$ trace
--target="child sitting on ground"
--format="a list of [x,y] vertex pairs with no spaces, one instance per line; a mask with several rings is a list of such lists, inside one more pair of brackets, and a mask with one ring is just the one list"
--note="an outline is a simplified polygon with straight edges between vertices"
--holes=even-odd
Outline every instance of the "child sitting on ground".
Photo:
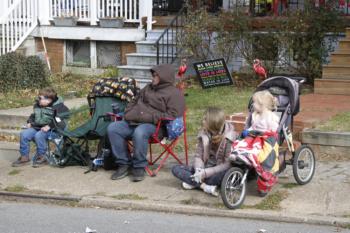
[[233,125],[232,124],[225,122],[225,114],[223,110],[215,107],[209,107],[206,111],[203,118],[202,127],[198,135],[198,140],[197,149],[192,166],[176,165],[172,168],[173,175],[183,181],[182,185],[184,189],[189,189],[200,188],[205,192],[216,196],[218,195],[217,188],[221,183],[221,181],[225,173],[231,166],[231,162],[227,159],[231,151],[231,146],[236,137]]
[[30,161],[29,157],[30,149],[30,143],[33,139],[37,147],[36,151],[37,155],[37,160],[33,162],[38,165],[46,162],[45,155],[47,148],[47,141],[49,137],[53,138],[57,137],[55,130],[56,126],[63,130],[66,126],[66,121],[69,116],[69,110],[64,104],[62,98],[57,96],[57,94],[53,88],[48,87],[39,91],[38,97],[34,105],[34,112],[32,113],[27,121],[26,129],[22,130],[20,134],[20,157],[16,161],[11,164],[15,167],[21,166],[26,164]]
[[274,113],[272,111],[277,108],[277,101],[269,91],[259,91],[254,94],[252,99],[253,101],[253,111],[251,121],[251,125],[248,129],[243,131],[242,135],[243,139],[236,140],[232,146],[232,152],[230,156],[230,160],[235,161],[238,155],[242,155],[246,156],[258,174],[258,179],[257,181],[259,194],[262,196],[266,195],[271,189],[271,188],[277,181],[276,173],[277,173],[279,169],[278,152],[278,135],[277,131],[279,124],[279,117]]

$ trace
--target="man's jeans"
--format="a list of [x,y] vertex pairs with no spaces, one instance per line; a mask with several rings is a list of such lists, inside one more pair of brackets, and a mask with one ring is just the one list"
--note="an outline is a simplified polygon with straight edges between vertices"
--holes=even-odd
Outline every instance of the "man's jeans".
[[34,140],[35,143],[37,147],[36,151],[37,155],[41,155],[39,156],[45,155],[45,154],[47,150],[47,141],[49,138],[55,138],[57,137],[56,133],[52,132],[51,130],[47,132],[46,132],[32,128],[27,128],[29,129],[22,130],[20,134],[20,152],[21,156],[29,157],[30,149],[30,142]]
[[[116,159],[116,163],[119,165],[127,165],[131,166],[135,168],[145,168],[147,165],[147,160],[148,140],[156,130],[156,126],[152,124],[146,123],[135,126],[131,126],[125,121],[119,121],[111,123],[108,127],[108,135],[111,145],[112,151]],[[133,144],[133,155],[132,159],[128,149],[127,144],[127,140],[132,140]]]
[[[175,165],[172,167],[172,171],[173,175],[182,181],[199,189],[200,185],[200,184],[196,182],[193,181],[191,177],[195,172],[194,168],[189,166],[183,165]],[[221,185],[221,182],[227,170],[225,170],[218,173],[212,175],[211,177],[205,178],[203,182],[208,185],[212,185],[219,186]]]

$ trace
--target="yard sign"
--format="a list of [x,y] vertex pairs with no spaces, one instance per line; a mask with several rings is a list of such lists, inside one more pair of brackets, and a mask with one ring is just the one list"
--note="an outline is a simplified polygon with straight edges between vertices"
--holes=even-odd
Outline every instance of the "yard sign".
[[208,88],[218,86],[228,85],[232,85],[233,83],[232,79],[228,70],[225,62],[224,59],[215,59],[217,60],[212,60],[195,63],[194,62],[194,67],[198,76],[199,79],[202,86],[202,88]]

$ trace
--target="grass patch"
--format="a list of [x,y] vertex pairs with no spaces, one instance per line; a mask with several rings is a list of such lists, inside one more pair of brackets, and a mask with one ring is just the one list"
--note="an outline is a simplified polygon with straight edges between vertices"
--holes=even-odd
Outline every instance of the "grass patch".
[[291,189],[300,186],[298,184],[294,183],[284,183],[286,184],[282,184],[282,187],[287,189]]
[[316,128],[320,129],[322,131],[327,131],[350,132],[350,111],[348,112],[340,113],[333,117],[329,120],[327,122],[323,123]]
[[8,173],[8,175],[13,176],[19,174],[21,171],[22,170],[14,169]]
[[28,189],[23,186],[24,185],[16,184],[18,185],[10,186],[7,187],[3,190],[10,192],[22,192],[27,190]]
[[119,200],[145,200],[148,198],[140,196],[137,194],[120,194],[111,196],[113,198]]
[[[52,75],[49,79],[49,85],[53,87],[57,92],[60,96],[67,97],[71,97],[71,93],[74,92],[74,96],[79,97],[84,97],[88,94],[91,89],[93,85],[100,77],[95,77],[80,75],[74,75],[70,73],[59,73]],[[14,90],[10,92],[4,93],[0,93],[0,109],[4,109],[15,108],[33,105],[34,100],[40,90],[36,89],[25,89],[23,90]]]
[[253,209],[268,210],[281,210],[280,203],[289,196],[287,191],[277,191],[277,192],[270,194],[264,199],[259,203],[255,205],[244,205],[243,208]]

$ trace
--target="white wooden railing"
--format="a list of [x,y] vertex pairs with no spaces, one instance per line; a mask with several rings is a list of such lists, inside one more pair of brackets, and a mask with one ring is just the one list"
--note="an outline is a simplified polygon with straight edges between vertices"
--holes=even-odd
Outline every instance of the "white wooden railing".
[[38,4],[39,0],[13,0],[12,3],[2,15],[0,19],[0,55],[16,50],[22,43],[26,38],[34,29],[37,25],[38,13]]
[[[104,18],[123,17],[126,22],[136,23],[141,22],[141,16],[148,16],[149,13],[152,13],[152,0],[50,0],[49,13],[50,20],[55,17],[60,17],[73,16],[78,18],[78,21],[91,21],[91,25],[96,25],[96,23],[100,18]],[[150,18],[152,17],[150,14]]]

